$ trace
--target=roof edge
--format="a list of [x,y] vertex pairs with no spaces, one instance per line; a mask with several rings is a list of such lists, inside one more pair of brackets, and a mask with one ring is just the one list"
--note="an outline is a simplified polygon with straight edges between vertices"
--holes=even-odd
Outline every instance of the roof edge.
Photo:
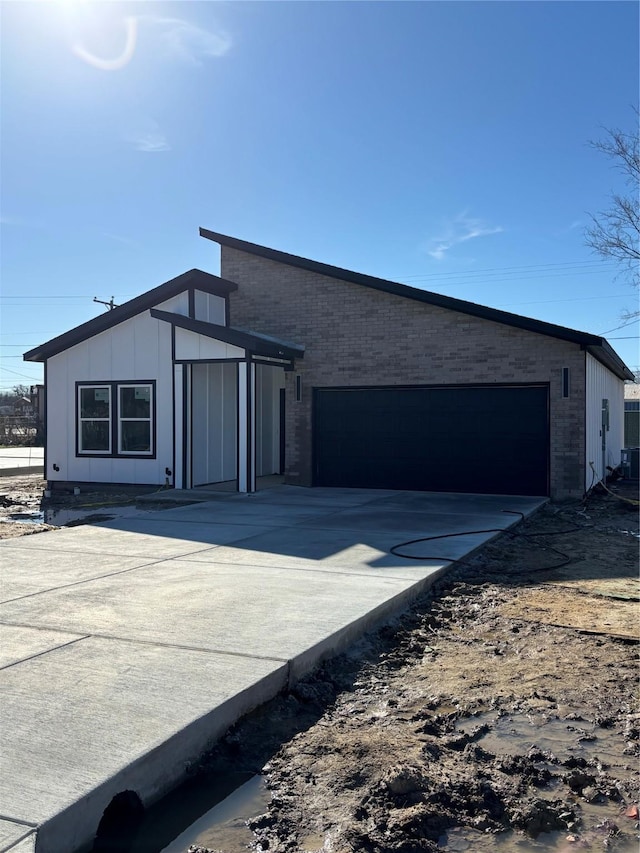
[[246,350],[252,353],[269,357],[293,360],[304,358],[304,346],[285,342],[278,339],[249,331],[198,320],[151,307],[150,312],[153,317],[197,334],[202,334],[213,339],[219,340]]
[[72,329],[24,353],[23,361],[42,362],[51,357],[144,311],[156,304],[189,289],[193,288],[224,297],[237,289],[237,284],[210,273],[194,268],[183,273],[103,314],[99,315]]
[[626,365],[607,341],[602,337],[599,344],[595,346],[588,346],[585,348],[587,352],[622,380],[635,380],[635,375]]
[[586,346],[601,346],[604,339],[596,335],[496,309],[395,282],[355,272],[266,247],[206,229],[199,228],[200,236],[228,247],[281,263],[375,289],[395,295],[496,322]]

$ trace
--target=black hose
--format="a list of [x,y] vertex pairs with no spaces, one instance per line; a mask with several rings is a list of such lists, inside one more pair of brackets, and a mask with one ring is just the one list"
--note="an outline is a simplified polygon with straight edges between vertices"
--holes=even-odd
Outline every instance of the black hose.
[[[452,559],[448,557],[436,556],[418,556],[399,553],[399,549],[422,542],[493,532],[504,533],[514,538],[532,539],[538,536],[565,535],[581,530],[581,526],[575,526],[560,531],[533,533],[517,533],[508,529],[498,528],[475,530],[424,537],[399,543],[390,549],[389,553],[402,558],[420,561],[440,560],[452,563],[461,563],[464,559]],[[547,571],[563,567],[571,562],[571,557],[553,546],[547,545],[547,549],[557,554],[562,558],[561,562],[539,568],[527,570],[533,572]],[[505,513],[519,515],[524,522],[525,517],[522,512],[509,510],[501,510]]]

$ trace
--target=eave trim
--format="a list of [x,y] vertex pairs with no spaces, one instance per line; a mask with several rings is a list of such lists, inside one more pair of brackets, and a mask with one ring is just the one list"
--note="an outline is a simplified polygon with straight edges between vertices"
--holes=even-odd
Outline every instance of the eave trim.
[[304,346],[282,341],[276,338],[252,332],[211,323],[156,309],[150,309],[151,316],[192,332],[242,348],[253,354],[282,359],[299,359],[304,357]]
[[477,304],[333,266],[266,247],[206,229],[199,228],[200,236],[224,246],[290,266],[435,306],[577,344],[584,348],[589,347],[595,357],[621,378],[629,378],[633,375],[604,338],[592,334]]
[[191,288],[225,298],[232,292],[237,290],[237,284],[197,269],[192,269],[128,301],[108,312],[100,315],[34,348],[23,355],[23,360],[27,361],[40,362],[115,326],[172,297]]

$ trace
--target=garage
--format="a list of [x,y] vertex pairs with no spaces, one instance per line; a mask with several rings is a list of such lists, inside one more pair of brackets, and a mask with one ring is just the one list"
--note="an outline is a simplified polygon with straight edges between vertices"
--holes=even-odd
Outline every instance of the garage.
[[400,489],[498,494],[549,495],[549,389],[547,384],[477,386],[316,388],[313,395],[314,485],[325,486]]

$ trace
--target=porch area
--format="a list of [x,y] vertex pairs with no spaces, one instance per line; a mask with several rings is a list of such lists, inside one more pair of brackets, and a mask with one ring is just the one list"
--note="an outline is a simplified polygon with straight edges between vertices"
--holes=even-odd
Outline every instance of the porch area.
[[262,486],[283,482],[263,479],[283,476],[285,459],[285,373],[295,370],[295,360],[303,357],[305,347],[264,335],[153,309],[151,315],[171,325],[173,364],[173,418],[174,436],[173,493],[195,490],[252,493]]

